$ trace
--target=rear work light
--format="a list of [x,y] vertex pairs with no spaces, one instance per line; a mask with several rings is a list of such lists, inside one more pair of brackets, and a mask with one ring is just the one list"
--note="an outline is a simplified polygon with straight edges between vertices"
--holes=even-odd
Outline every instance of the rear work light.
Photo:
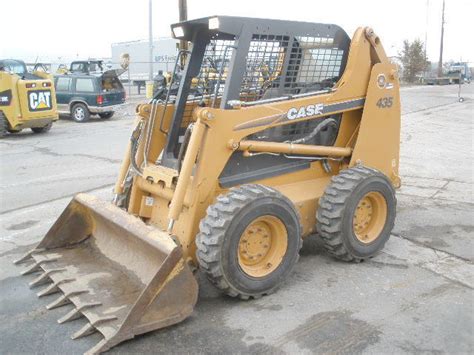
[[35,88],[36,87],[36,83],[26,83],[26,88]]
[[47,82],[45,82],[41,84],[43,85],[41,86],[46,87],[51,87],[51,83]]
[[97,103],[98,105],[102,105],[104,101],[104,99],[103,95],[98,95],[97,98]]

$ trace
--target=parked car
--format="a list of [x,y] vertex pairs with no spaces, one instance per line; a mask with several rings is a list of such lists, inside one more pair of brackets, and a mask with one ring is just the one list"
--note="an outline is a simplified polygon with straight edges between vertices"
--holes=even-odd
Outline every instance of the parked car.
[[60,75],[56,75],[54,80],[59,113],[66,114],[70,114],[73,120],[77,122],[87,122],[92,114],[96,114],[103,119],[107,119],[112,117],[116,109],[125,102],[126,96],[125,91],[117,75],[116,71],[110,70],[103,73],[96,74],[74,73],[67,73]]

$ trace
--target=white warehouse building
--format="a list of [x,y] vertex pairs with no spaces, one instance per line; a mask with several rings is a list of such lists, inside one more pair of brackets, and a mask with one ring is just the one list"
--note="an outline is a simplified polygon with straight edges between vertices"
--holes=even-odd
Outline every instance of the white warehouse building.
[[[131,80],[147,80],[149,76],[149,44],[148,40],[138,40],[134,41],[112,43],[111,48],[112,55],[111,59],[114,64],[119,64],[121,55],[125,53],[128,53],[130,57],[130,65],[129,67]],[[153,45],[153,56],[154,60],[153,65],[153,71],[155,77],[159,70],[168,71],[172,71],[177,55],[177,40],[170,38],[165,37],[154,40]],[[126,77],[126,73],[122,76]]]

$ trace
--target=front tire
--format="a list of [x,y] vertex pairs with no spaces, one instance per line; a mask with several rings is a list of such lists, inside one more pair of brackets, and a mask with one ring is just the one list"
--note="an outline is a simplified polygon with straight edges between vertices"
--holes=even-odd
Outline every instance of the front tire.
[[316,227],[327,251],[336,258],[347,261],[354,261],[358,262],[371,257],[381,250],[389,238],[394,225],[396,213],[396,200],[394,188],[385,175],[375,169],[359,166],[344,170],[338,175],[333,177],[320,200],[316,218],[317,222]]
[[32,131],[37,134],[43,133],[47,133],[51,128],[53,123],[51,122],[46,125],[42,127],[35,127],[31,128]]
[[78,103],[74,104],[71,110],[71,115],[72,119],[76,122],[82,123],[88,121],[90,117],[90,113],[86,105],[81,103]]
[[286,279],[293,269],[299,257],[299,253],[302,243],[299,216],[292,202],[275,190],[262,185],[250,184],[231,189],[227,194],[218,197],[216,203],[208,207],[206,217],[200,222],[200,231],[196,238],[197,256],[200,266],[210,281],[227,295],[243,299],[256,298],[272,293]]

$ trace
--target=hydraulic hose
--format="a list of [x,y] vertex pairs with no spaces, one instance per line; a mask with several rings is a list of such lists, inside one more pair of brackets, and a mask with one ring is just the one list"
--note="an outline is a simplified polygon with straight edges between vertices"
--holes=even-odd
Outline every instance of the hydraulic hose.
[[137,175],[142,176],[143,176],[143,170],[137,165],[136,158],[141,137],[143,133],[144,124],[144,120],[141,120],[137,125],[132,133],[130,140],[131,140],[130,159],[130,164],[132,169]]
[[337,126],[337,123],[335,119],[331,118],[327,118],[317,125],[313,131],[308,135],[306,136],[293,141],[289,141],[286,143],[299,144],[305,144],[316,136],[319,132],[325,128],[330,125]]

